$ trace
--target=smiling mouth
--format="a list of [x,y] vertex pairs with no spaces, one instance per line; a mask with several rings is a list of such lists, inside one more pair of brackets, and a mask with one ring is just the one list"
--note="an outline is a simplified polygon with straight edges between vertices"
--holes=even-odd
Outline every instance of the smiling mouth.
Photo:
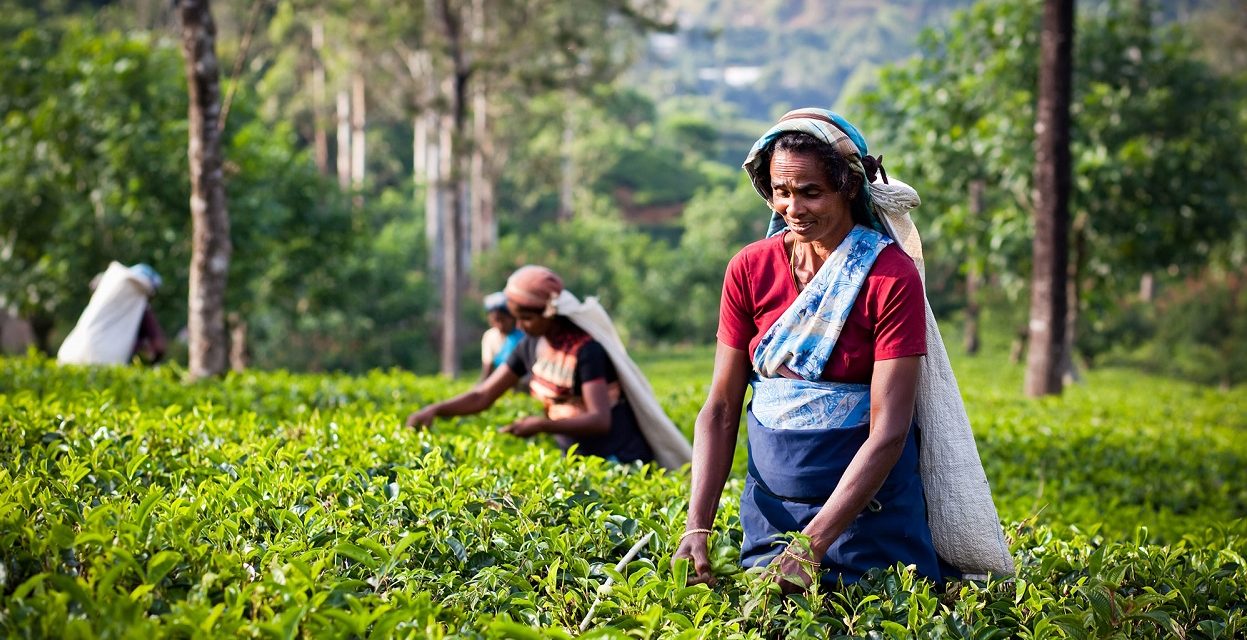
[[814,225],[813,221],[803,221],[799,222],[789,222],[788,225],[791,231],[800,233],[811,229]]

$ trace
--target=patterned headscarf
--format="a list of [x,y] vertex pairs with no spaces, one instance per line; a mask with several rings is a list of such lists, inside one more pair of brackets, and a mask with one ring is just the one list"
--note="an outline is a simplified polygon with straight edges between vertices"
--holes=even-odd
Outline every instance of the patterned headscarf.
[[[868,153],[867,142],[857,128],[838,114],[829,110],[814,108],[803,108],[788,112],[775,125],[756,141],[742,166],[748,174],[755,189],[764,199],[768,199],[770,180],[769,166],[763,166],[764,152],[780,135],[790,132],[803,132],[829,145],[847,162],[851,170],[857,172],[863,179],[861,193],[865,200],[867,213],[875,230],[887,233],[874,212],[869,185],[871,181],[862,160]],[[772,236],[787,228],[779,213],[773,212],[766,236]]]
[[518,306],[528,308],[544,309],[546,317],[556,315],[553,303],[563,289],[563,283],[560,277],[547,267],[534,265],[527,265],[517,270],[508,278],[504,293],[508,301],[512,302]]

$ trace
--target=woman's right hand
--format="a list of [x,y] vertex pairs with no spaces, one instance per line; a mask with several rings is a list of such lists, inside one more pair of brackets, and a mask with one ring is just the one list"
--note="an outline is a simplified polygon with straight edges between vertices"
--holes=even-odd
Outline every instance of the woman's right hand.
[[427,406],[411,414],[406,419],[406,427],[421,429],[430,426],[436,416],[436,409],[432,406]]
[[688,584],[715,584],[707,547],[708,529],[715,520],[718,506],[725,483],[730,473],[739,430],[741,410],[752,369],[748,354],[720,341],[717,345],[710,392],[695,421],[688,513],[685,521],[686,529],[673,555],[673,562],[685,558],[692,564]]
[[708,533],[698,532],[683,537],[673,555],[673,568],[676,561],[682,558],[688,560],[693,572],[687,580],[687,585],[704,584],[715,584],[715,579],[711,571],[711,566],[708,555]]

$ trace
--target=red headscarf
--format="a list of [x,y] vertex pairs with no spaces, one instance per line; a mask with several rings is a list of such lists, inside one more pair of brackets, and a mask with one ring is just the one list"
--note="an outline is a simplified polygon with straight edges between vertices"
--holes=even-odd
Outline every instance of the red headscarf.
[[517,270],[508,278],[504,293],[508,301],[520,307],[546,309],[548,315],[553,315],[551,304],[563,290],[563,283],[561,278],[551,270],[543,266],[527,265]]

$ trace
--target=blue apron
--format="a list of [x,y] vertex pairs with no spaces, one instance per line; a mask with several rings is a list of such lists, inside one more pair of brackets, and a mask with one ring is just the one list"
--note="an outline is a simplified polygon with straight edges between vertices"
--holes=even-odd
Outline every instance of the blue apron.
[[[751,408],[748,412],[748,473],[739,508],[744,536],[740,561],[745,568],[767,564],[784,549],[784,535],[803,530],[827,501],[850,462],[867,438],[870,424],[802,430],[771,429],[759,423]],[[925,499],[918,471],[918,431],[911,428],[903,453],[875,497],[825,553],[822,559],[823,583],[856,582],[871,568],[886,568],[898,563],[916,565],[918,573],[939,581],[944,573],[934,550],[927,521]]]
[[[747,568],[767,564],[784,549],[786,535],[803,530],[825,504],[869,434],[870,385],[821,381],[821,375],[849,312],[876,257],[891,241],[877,232],[859,226],[854,228],[789,308],[766,333],[754,354],[756,373],[752,381],[753,395],[747,414],[749,452],[748,474],[739,513],[744,534],[740,563]],[[872,568],[886,568],[898,563],[915,565],[919,574],[938,580],[945,574],[933,548],[918,466],[918,430],[911,427],[901,457],[865,510],[848,526],[822,557],[823,583],[854,583]]]

